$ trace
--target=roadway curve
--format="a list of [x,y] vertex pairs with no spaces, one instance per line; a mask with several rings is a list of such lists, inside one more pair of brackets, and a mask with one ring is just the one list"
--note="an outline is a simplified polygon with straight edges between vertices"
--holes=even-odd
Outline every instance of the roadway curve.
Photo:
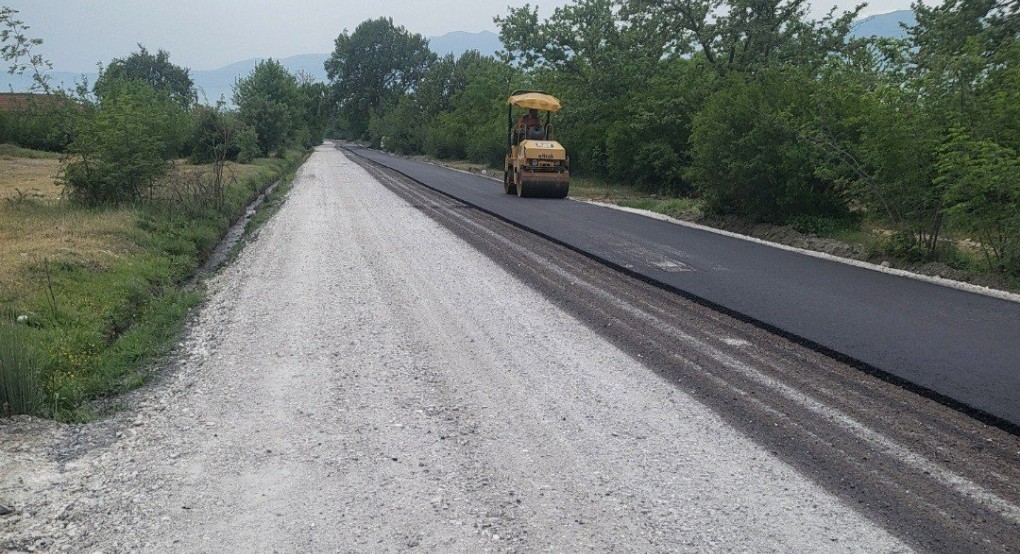
[[345,150],[400,173],[420,183],[658,285],[676,291],[815,348],[1017,434],[1020,423],[1020,303],[827,260],[656,219],[571,200],[522,199],[504,194],[500,183],[487,178],[347,144]]

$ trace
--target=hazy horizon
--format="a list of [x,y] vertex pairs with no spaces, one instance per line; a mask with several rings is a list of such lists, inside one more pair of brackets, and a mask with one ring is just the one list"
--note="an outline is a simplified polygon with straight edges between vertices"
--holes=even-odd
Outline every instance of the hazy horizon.
[[[304,0],[293,2],[262,0],[255,3],[238,0],[222,0],[211,5],[201,0],[177,0],[172,5],[156,0],[82,0],[70,3],[65,0],[0,0],[0,4],[21,12],[18,17],[31,27],[30,36],[44,40],[37,52],[52,62],[54,71],[81,73],[95,72],[97,65],[136,51],[139,42],[151,50],[163,49],[169,52],[174,63],[197,70],[210,70],[252,58],[285,58],[297,55],[330,52],[337,35],[345,29],[352,30],[363,20],[386,16],[413,32],[434,38],[455,31],[476,32],[497,30],[492,17],[506,13],[508,6],[521,6],[528,2],[515,0],[454,0],[444,1],[378,0],[369,4],[347,0]],[[910,8],[910,0],[879,0],[864,10],[863,16]],[[819,16],[833,6],[852,7],[852,2],[826,0],[813,3],[812,15]],[[568,0],[538,1],[541,16],[549,16],[555,7],[567,4]]]

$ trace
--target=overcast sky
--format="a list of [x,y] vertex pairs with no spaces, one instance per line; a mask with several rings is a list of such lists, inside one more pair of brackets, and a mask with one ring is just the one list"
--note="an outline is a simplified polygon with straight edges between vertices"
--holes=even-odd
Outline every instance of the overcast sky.
[[[45,41],[39,52],[54,63],[54,69],[66,71],[93,71],[97,62],[128,55],[140,42],[151,50],[162,48],[170,51],[172,62],[196,69],[210,69],[255,57],[285,57],[298,54],[330,52],[337,35],[345,28],[352,30],[365,19],[387,15],[413,32],[434,36],[457,30],[473,32],[495,29],[492,16],[505,13],[508,5],[521,6],[525,0],[50,0],[0,0],[0,4],[21,11],[20,18],[32,27],[31,35]],[[865,15],[909,8],[910,0],[872,0]],[[843,0],[816,0],[813,12],[823,13],[835,3],[847,8],[854,3]],[[568,0],[530,0],[545,15]]]

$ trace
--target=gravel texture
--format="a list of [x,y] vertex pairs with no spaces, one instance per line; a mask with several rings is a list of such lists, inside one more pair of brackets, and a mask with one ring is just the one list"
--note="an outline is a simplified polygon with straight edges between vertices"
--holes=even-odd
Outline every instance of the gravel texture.
[[0,424],[0,504],[13,510],[0,518],[0,547],[12,550],[125,551],[721,551],[905,551],[902,543],[720,420],[708,409],[628,356],[378,183],[333,147],[321,147],[298,173],[289,200],[234,263],[209,281],[210,297],[193,322],[169,371],[155,384],[126,398],[127,410],[94,425],[68,426],[22,418]]

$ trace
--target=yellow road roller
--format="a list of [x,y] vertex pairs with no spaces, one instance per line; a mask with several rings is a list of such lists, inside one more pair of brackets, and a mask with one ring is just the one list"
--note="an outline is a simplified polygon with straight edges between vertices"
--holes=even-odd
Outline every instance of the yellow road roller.
[[[507,101],[508,109],[508,138],[504,177],[504,191],[508,194],[515,194],[524,197],[566,198],[569,188],[569,158],[563,146],[555,140],[550,115],[561,108],[558,99],[541,91],[518,91],[513,92]],[[515,121],[515,111],[521,115]]]

